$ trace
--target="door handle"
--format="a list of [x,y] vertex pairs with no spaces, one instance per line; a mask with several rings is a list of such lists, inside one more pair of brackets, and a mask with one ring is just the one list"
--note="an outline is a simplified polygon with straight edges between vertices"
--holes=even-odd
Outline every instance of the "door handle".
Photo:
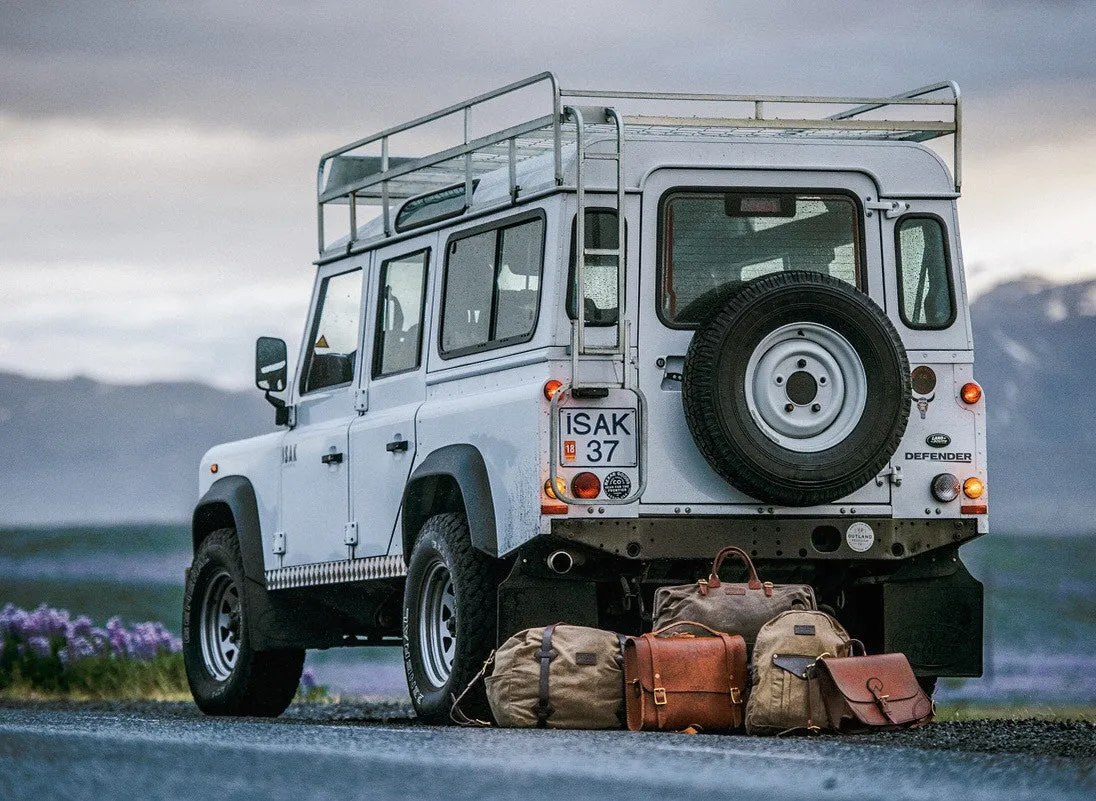
[[404,452],[408,451],[409,445],[408,440],[395,440],[386,444],[385,448],[387,452],[394,453],[400,451]]
[[326,465],[337,464],[341,464],[343,461],[343,453],[339,452],[335,452],[331,453],[325,454],[321,457],[321,462]]

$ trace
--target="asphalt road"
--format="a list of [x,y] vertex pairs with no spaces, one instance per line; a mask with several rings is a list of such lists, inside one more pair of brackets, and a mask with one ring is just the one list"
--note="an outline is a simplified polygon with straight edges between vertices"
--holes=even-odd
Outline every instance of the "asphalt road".
[[952,728],[955,748],[939,745],[949,726],[870,739],[804,738],[764,739],[739,736],[439,728],[417,725],[397,709],[383,707],[293,707],[279,720],[207,718],[188,704],[11,705],[0,706],[0,799],[203,799],[207,798],[318,799],[348,798],[393,799],[629,799],[705,798],[816,799],[1035,799],[1096,797],[1096,730],[1086,726],[1059,729],[1067,739],[1047,753],[984,753],[1003,742],[989,728],[985,746]]

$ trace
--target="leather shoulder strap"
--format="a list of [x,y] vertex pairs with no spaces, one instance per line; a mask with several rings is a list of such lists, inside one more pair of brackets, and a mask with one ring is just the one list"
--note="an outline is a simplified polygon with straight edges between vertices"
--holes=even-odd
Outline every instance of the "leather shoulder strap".
[[549,684],[550,662],[557,654],[551,647],[552,635],[557,624],[551,624],[544,629],[542,637],[542,645],[536,655],[540,662],[539,689],[539,699],[535,710],[537,717],[537,728],[546,728],[548,718],[552,713],[549,697]]

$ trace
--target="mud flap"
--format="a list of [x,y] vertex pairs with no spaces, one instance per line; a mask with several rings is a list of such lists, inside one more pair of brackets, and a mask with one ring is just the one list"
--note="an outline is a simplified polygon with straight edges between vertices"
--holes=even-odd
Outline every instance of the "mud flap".
[[520,559],[498,589],[498,643],[500,644],[517,632],[528,628],[541,627],[560,622],[574,625],[598,627],[597,586],[595,582],[564,578],[551,578],[523,574]]
[[883,586],[884,653],[900,652],[906,655],[918,676],[980,677],[983,671],[983,625],[984,591],[982,583],[973,578],[954,551],[929,563],[911,564],[891,577]]

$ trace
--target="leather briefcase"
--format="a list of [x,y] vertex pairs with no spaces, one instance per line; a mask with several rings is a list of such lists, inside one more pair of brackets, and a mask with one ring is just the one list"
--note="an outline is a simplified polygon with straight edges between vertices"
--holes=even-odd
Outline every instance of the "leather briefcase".
[[[680,621],[695,621],[717,631],[741,635],[749,647],[753,646],[758,632],[763,625],[780,613],[791,609],[814,610],[817,606],[813,588],[808,585],[780,585],[761,581],[753,564],[746,552],[736,547],[726,547],[719,551],[715,558],[710,576],[693,584],[658,588],[654,601],[654,628],[658,629]],[[722,583],[718,574],[723,561],[727,556],[734,556],[742,560],[748,568],[749,578],[746,583]]]
[[[739,729],[743,723],[743,707],[747,670],[746,646],[742,637],[712,630],[694,621],[686,621],[639,637],[629,637],[625,644],[624,668],[626,717],[629,730],[683,730],[691,726],[707,731]],[[690,630],[701,630],[708,636],[698,636],[689,633],[665,636],[669,630],[682,628],[687,624]]]
[[842,733],[854,733],[881,730],[909,728],[930,722],[934,714],[933,703],[919,685],[906,657],[900,653],[867,656],[823,657],[818,662],[818,679],[831,727]]

